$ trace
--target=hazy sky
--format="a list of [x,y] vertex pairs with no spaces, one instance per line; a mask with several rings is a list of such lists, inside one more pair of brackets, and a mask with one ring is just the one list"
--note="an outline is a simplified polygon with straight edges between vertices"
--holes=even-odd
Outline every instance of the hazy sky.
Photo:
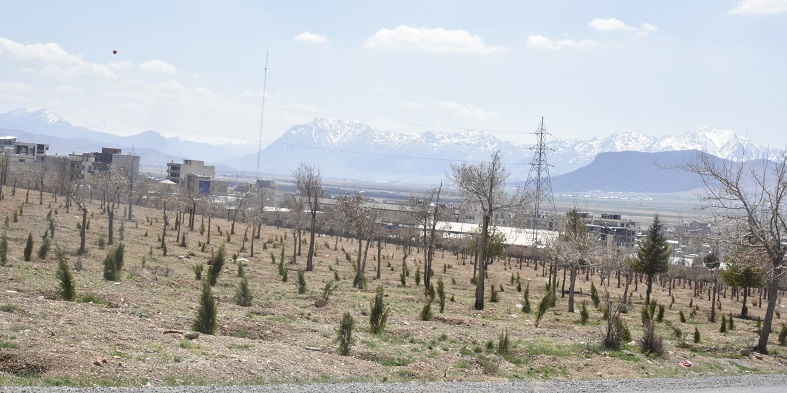
[[412,133],[432,129],[484,129],[515,142],[531,143],[541,115],[553,136],[560,139],[600,137],[630,131],[659,135],[677,135],[704,126],[735,131],[762,145],[784,146],[787,114],[787,0],[535,1],[104,1],[3,1],[0,5],[0,113],[20,107],[48,108],[75,124],[125,135],[152,129],[194,140],[234,140],[256,145],[259,137],[266,50],[269,59],[262,145],[271,142],[291,126],[320,116],[360,120],[382,128]]

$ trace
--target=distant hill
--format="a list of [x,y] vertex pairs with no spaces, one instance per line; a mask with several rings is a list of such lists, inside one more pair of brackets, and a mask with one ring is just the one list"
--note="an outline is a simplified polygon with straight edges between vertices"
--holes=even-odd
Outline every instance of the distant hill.
[[101,147],[121,148],[127,154],[133,149],[141,157],[142,165],[157,166],[172,160],[192,159],[203,160],[209,163],[216,163],[256,149],[241,145],[228,144],[218,145],[183,140],[179,138],[167,138],[154,131],[147,131],[133,136],[120,136],[88,129],[83,127],[74,126],[54,113],[45,109],[31,110],[22,108],[0,115],[0,134],[15,136],[21,141],[29,142],[46,143],[50,145],[50,154],[64,154],[100,151]]
[[698,175],[681,170],[671,168],[681,163],[691,161],[699,152],[695,150],[687,151],[673,151],[653,153],[633,152],[634,151],[601,153],[588,165],[567,174],[551,177],[552,191],[559,192],[578,192],[595,191],[618,192],[655,192],[660,193],[684,191],[704,186]]

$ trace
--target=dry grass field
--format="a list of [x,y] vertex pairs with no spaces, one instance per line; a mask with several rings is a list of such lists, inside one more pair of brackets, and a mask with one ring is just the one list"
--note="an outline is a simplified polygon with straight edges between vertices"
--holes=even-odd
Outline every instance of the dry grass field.
[[[25,203],[26,190],[6,186],[0,206],[0,220],[9,219],[3,228],[9,240],[8,263],[0,268],[0,385],[137,386],[141,385],[228,384],[328,381],[456,381],[718,375],[754,373],[784,373],[787,369],[787,349],[778,345],[777,334],[787,316],[787,310],[780,300],[768,355],[741,356],[740,350],[756,343],[756,317],[764,314],[764,308],[749,306],[753,319],[735,318],[735,330],[719,333],[720,323],[708,323],[710,303],[706,292],[693,299],[693,290],[679,283],[673,290],[675,304],[660,285],[654,288],[654,298],[666,307],[664,319],[655,329],[664,339],[664,357],[641,355],[637,344],[627,343],[621,351],[606,351],[599,346],[605,325],[602,311],[592,307],[588,294],[592,284],[579,274],[577,302],[587,301],[591,310],[588,324],[582,326],[579,314],[567,313],[567,299],[562,297],[535,328],[535,315],[521,312],[522,296],[512,278],[518,275],[523,288],[528,285],[534,309],[543,296],[546,280],[540,267],[497,261],[490,266],[488,283],[502,290],[499,302],[487,302],[484,311],[473,310],[472,265],[447,252],[437,251],[433,271],[445,282],[447,300],[443,314],[435,304],[433,320],[423,321],[418,317],[426,299],[422,283],[417,287],[414,273],[425,257],[415,252],[407,260],[411,273],[404,288],[400,283],[402,251],[392,244],[384,246],[380,281],[375,279],[376,253],[370,250],[367,289],[353,289],[353,265],[344,258],[343,247],[353,255],[358,243],[342,238],[334,251],[334,237],[318,236],[315,271],[305,273],[307,293],[298,294],[296,271],[305,267],[306,244],[296,264],[287,264],[288,282],[282,282],[277,266],[282,248],[291,256],[293,235],[287,228],[263,227],[262,242],[255,243],[255,256],[240,251],[243,240],[243,225],[227,238],[228,221],[213,219],[212,243],[202,252],[199,214],[195,231],[186,234],[186,248],[176,244],[174,229],[168,234],[168,255],[164,256],[156,240],[162,229],[162,211],[135,206],[135,220],[122,223],[125,263],[119,282],[104,281],[102,260],[113,246],[99,247],[99,237],[106,237],[107,219],[95,201],[90,207],[87,254],[77,258],[79,211],[64,209],[65,198],[46,194],[41,206],[36,192],[30,192],[30,203]],[[194,265],[206,264],[212,249],[225,242],[228,258],[236,253],[247,261],[228,260],[213,292],[218,300],[218,329],[215,335],[202,335],[192,340],[185,338],[195,318],[201,285],[195,278]],[[83,269],[74,271],[78,301],[58,300],[56,245],[67,252],[70,266],[80,261]],[[391,312],[384,333],[375,336],[369,332],[369,307],[377,286],[384,286]],[[340,319],[346,310],[356,319],[355,342],[348,357],[339,355],[334,340]],[[640,316],[646,286],[640,285],[632,297],[633,309],[623,316],[635,341],[643,334]],[[254,299],[250,307],[237,306],[233,299],[239,282],[236,263],[243,263]],[[36,255],[49,224],[46,218],[51,209],[55,225],[53,249],[43,260]],[[331,267],[338,272],[339,280],[325,307],[314,306],[327,282],[335,280]],[[740,303],[722,296],[720,314],[740,313]],[[30,232],[35,242],[32,261],[23,261],[23,248]],[[602,287],[598,275],[590,277],[601,292],[622,293],[613,278],[611,287]],[[511,342],[508,353],[498,354],[499,336],[506,330]],[[672,327],[679,327],[687,337],[685,346],[674,337]],[[695,326],[702,336],[699,344],[692,341]],[[122,217],[115,224],[118,244]],[[692,366],[684,369],[678,363],[689,359]],[[684,324],[679,320],[680,310],[689,318]],[[690,303],[700,308],[692,318]]]

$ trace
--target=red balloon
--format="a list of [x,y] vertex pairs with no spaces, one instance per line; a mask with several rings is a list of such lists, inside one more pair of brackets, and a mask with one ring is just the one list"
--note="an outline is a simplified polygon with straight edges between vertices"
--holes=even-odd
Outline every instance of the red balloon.
[[113,50],[113,54],[117,54],[117,50]]

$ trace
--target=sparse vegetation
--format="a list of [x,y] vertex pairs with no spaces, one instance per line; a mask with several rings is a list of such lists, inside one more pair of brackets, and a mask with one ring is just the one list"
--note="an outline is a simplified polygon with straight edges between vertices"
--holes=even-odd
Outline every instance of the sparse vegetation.
[[348,356],[352,347],[355,342],[353,335],[354,326],[355,322],[352,316],[349,312],[345,312],[342,318],[338,329],[337,329],[335,342],[338,342],[338,353],[343,356]]
[[214,334],[217,327],[217,309],[210,283],[206,280],[202,280],[202,288],[195,320],[192,326],[194,330],[201,333],[210,335]]
[[382,285],[379,285],[376,290],[375,296],[370,305],[370,332],[373,334],[378,334],[382,333],[387,322],[388,316],[391,308],[384,305],[384,289]]

